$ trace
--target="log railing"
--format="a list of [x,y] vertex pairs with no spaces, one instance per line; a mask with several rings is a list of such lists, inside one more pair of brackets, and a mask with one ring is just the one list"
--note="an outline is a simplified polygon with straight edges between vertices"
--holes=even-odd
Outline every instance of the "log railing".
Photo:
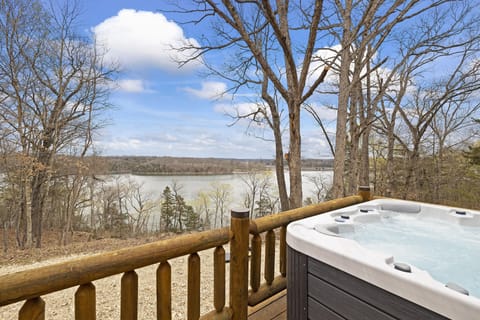
[[[157,311],[158,319],[171,319],[171,269],[168,260],[178,257],[188,255],[188,287],[187,308],[188,319],[198,319],[200,314],[200,259],[197,252],[214,248],[214,271],[215,283],[225,283],[225,255],[223,246],[231,240],[229,228],[224,228],[194,234],[184,235],[161,241],[73,260],[63,263],[47,266],[6,275],[0,277],[0,307],[16,302],[26,300],[19,312],[19,320],[36,320],[45,319],[45,303],[40,296],[72,287],[78,286],[75,295],[75,320],[95,319],[95,288],[92,281],[122,273],[120,307],[121,319],[137,319],[138,291],[138,279],[135,269],[159,263],[157,271]],[[225,307],[225,286],[217,285],[214,293],[216,314],[229,314]]]
[[[57,264],[0,276],[0,307],[16,302],[25,301],[19,312],[19,320],[45,320],[45,303],[41,296],[68,288],[78,286],[74,297],[75,315],[76,320],[96,319],[96,293],[93,281],[118,274],[123,274],[121,279],[120,318],[134,320],[138,318],[138,277],[135,270],[150,265],[158,264],[156,275],[157,287],[157,319],[172,319],[172,296],[170,259],[188,255],[187,310],[187,319],[221,319],[246,320],[248,311],[248,305],[255,305],[282,290],[286,288],[286,227],[290,222],[332,210],[338,209],[371,199],[369,189],[361,189],[359,195],[338,199],[249,221],[249,210],[233,210],[230,227],[181,236],[135,247],[104,253]],[[200,259],[198,252],[214,248],[214,286],[213,310],[200,318]],[[230,242],[230,306],[225,305],[225,285],[226,281],[224,245]],[[279,275],[275,276],[275,259],[277,234],[279,238]],[[264,238],[264,280],[261,284],[261,266],[262,236],[264,232]],[[250,277],[248,271],[249,239],[251,246]]]

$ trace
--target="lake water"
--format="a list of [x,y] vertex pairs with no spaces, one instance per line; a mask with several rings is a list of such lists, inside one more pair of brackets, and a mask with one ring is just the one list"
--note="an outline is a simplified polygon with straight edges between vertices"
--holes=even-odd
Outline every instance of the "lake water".
[[[242,206],[244,195],[247,190],[247,186],[242,178],[245,174],[237,173],[239,174],[219,175],[199,175],[177,176],[154,176],[132,175],[121,175],[125,179],[130,179],[141,185],[144,192],[152,194],[155,197],[161,195],[166,186],[170,186],[174,183],[182,187],[180,194],[188,201],[196,199],[200,191],[207,192],[212,189],[212,184],[218,183],[221,184],[227,184],[231,186],[232,199],[231,204],[234,207]],[[303,196],[305,200],[308,197],[315,199],[316,186],[311,180],[320,178],[329,186],[331,186],[333,175],[333,171],[302,171],[303,182]],[[275,174],[273,172],[271,176],[272,189],[277,193],[276,180]],[[288,174],[287,175],[287,184],[289,183]]]

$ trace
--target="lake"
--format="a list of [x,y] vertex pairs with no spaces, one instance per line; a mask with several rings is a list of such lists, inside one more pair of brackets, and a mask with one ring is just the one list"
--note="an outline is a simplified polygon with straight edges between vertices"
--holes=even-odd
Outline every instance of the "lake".
[[[172,186],[173,182],[182,187],[180,194],[189,202],[197,198],[199,192],[209,192],[213,183],[227,184],[232,187],[232,206],[237,207],[242,206],[244,194],[247,190],[247,186],[242,178],[246,174],[236,173],[227,175],[212,175],[162,176],[122,175],[124,179],[130,179],[141,185],[143,192],[149,193],[156,197],[162,193],[166,186]],[[302,171],[303,183],[303,195],[305,200],[308,197],[316,198],[315,193],[316,188],[314,183],[310,180],[320,178],[329,186],[331,186],[333,175],[333,171]],[[275,174],[272,172],[271,180],[273,190],[277,191]],[[287,184],[289,183],[287,174]]]
[[[162,193],[166,186],[171,186],[175,183],[179,189],[179,194],[190,204],[197,199],[200,192],[208,193],[213,190],[212,184],[226,184],[230,186],[230,198],[226,206],[229,210],[233,208],[241,208],[245,207],[244,202],[245,195],[248,189],[247,185],[244,180],[248,174],[236,173],[225,175],[157,175],[153,176],[145,175],[137,175],[127,174],[119,175],[121,180],[125,181],[130,180],[141,186],[141,192],[146,195],[148,194],[150,199],[157,199],[161,197]],[[333,171],[302,171],[303,197],[306,200],[309,196],[314,202],[317,198],[317,187],[315,181],[322,181],[323,185],[330,187],[333,179]],[[276,183],[275,172],[269,172],[271,184],[271,193],[277,196],[278,190]],[[154,229],[158,222],[161,213],[155,211],[152,216],[149,224]],[[287,182],[287,193],[289,180],[288,172],[286,176]]]

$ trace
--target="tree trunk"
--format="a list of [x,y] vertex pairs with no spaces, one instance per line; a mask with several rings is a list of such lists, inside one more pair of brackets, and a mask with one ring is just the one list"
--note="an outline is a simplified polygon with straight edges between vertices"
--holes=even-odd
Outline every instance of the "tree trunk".
[[290,202],[289,208],[292,209],[297,208],[302,206],[303,197],[302,193],[301,154],[301,145],[300,122],[300,106],[295,102],[293,106],[289,108],[290,110],[290,148],[288,160],[290,180]]
[[[443,167],[444,153],[445,139],[439,135],[435,135],[433,143],[432,152],[432,156],[434,169],[433,176],[433,180],[430,184],[433,190],[431,193],[431,198],[430,202],[434,203],[438,203],[441,199],[440,193],[442,182]],[[436,146],[436,141],[438,138],[438,143],[437,152],[435,148]]]
[[[15,222],[15,229],[17,246],[22,249],[25,247],[25,228],[26,225],[25,220],[25,205],[22,199],[22,202],[20,208],[20,214],[17,215],[17,218]],[[23,199],[23,194],[22,197]]]
[[394,133],[396,122],[397,107],[395,107],[391,117],[391,121],[388,121],[386,112],[383,116],[385,120],[387,132],[387,150],[386,173],[386,189],[385,196],[390,197],[394,195],[395,190],[397,190],[397,186],[395,185],[396,181],[394,181],[395,174],[394,169],[394,164],[395,138]]
[[346,185],[347,194],[355,194],[358,186],[359,164],[359,128],[357,123],[358,105],[357,105],[359,97],[354,93],[351,95],[350,102],[349,125],[350,132],[349,136],[350,140],[349,142],[348,163],[349,165],[347,178],[347,182],[344,182]]
[[33,244],[33,237],[34,231],[33,226],[32,201],[32,191],[31,186],[28,180],[29,179],[25,179],[24,190],[24,196],[25,228],[25,232],[26,240],[23,247],[31,248]]
[[359,138],[356,132],[358,130],[354,130],[355,134],[351,139],[349,146],[349,170],[348,181],[345,183],[347,187],[348,193],[346,194],[351,195],[355,194],[358,188],[359,166],[360,161],[359,156],[360,152],[359,151]]
[[350,52],[351,38],[351,27],[352,23],[351,16],[352,5],[351,1],[346,1],[345,3],[343,31],[342,38],[342,46],[339,82],[339,87],[336,131],[335,148],[334,169],[332,193],[333,198],[339,198],[345,196],[344,179],[346,155],[347,133],[348,106],[350,95],[350,82],[349,78],[350,74],[350,67],[352,60]]
[[8,249],[8,231],[7,227],[8,225],[7,221],[4,221],[3,224],[3,253],[7,253]]
[[46,172],[42,169],[35,177],[32,182],[31,197],[31,218],[33,239],[37,248],[41,248],[42,233],[43,211],[45,195],[44,188],[46,181]]
[[281,211],[286,211],[290,209],[286,185],[285,175],[284,160],[284,154],[283,149],[281,129],[280,118],[277,112],[272,112],[273,131],[274,135],[275,143],[275,161],[276,177],[278,188],[281,207]]
[[94,193],[94,184],[95,186],[93,178],[90,178],[89,188],[90,196],[90,226],[91,232],[93,231],[95,234],[96,230],[96,214],[95,210]]
[[346,148],[347,136],[346,131],[348,114],[349,92],[349,64],[350,59],[349,48],[344,46],[341,57],[342,61],[340,69],[340,76],[338,100],[335,146],[334,169],[332,192],[333,198],[339,198],[345,196],[344,183],[345,166],[346,156]]
[[407,199],[407,198],[410,192],[411,193],[416,194],[417,190],[415,175],[415,168],[416,168],[419,156],[418,155],[418,146],[419,145],[415,144],[413,149],[410,153],[407,164],[405,181],[404,190],[402,197],[403,199]]
[[[61,245],[65,246],[69,243],[68,234],[72,232],[73,228],[73,218],[75,211],[75,205],[79,197],[81,191],[82,185],[81,179],[77,176],[73,177],[71,190],[69,190],[68,196],[66,200],[65,217],[62,228],[62,234]],[[68,190],[68,178],[66,178],[65,184]]]
[[55,129],[47,129],[43,131],[44,137],[41,142],[39,153],[37,159],[39,166],[39,168],[32,181],[32,200],[31,204],[32,216],[32,222],[33,238],[35,242],[35,246],[39,248],[41,247],[42,233],[43,229],[42,225],[43,221],[43,213],[45,200],[48,190],[48,183],[51,178],[50,168],[52,167],[52,163],[53,157],[51,148],[54,141]]
[[360,153],[361,155],[361,163],[360,161],[361,167],[360,171],[359,182],[360,186],[369,186],[370,182],[370,173],[369,142],[370,128],[366,128],[368,129],[365,129],[362,135],[362,141]]
[[[359,182],[360,186],[370,186],[370,174],[369,141],[374,114],[372,103],[371,92],[371,77],[370,62],[368,61],[366,66],[367,70],[366,85],[366,98],[365,103],[360,103],[360,114],[363,131],[361,136],[360,165],[360,171]],[[371,49],[369,46],[368,53]]]

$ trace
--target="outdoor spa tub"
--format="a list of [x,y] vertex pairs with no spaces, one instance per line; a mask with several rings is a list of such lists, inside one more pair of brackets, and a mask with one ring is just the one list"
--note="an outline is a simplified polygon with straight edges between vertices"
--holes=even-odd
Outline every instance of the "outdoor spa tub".
[[480,212],[468,210],[401,200],[379,199],[344,208],[294,222],[289,225],[287,231],[288,256],[287,293],[288,319],[355,319],[409,319],[448,319],[469,320],[480,319]]

